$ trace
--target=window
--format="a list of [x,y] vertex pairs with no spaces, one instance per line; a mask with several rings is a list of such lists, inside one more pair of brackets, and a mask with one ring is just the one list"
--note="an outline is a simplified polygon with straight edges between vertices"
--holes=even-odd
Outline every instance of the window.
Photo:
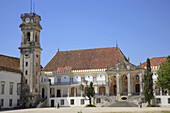
[[96,101],[96,103],[101,103],[101,99],[99,98],[97,98]]
[[15,83],[11,82],[10,81],[9,93],[11,96],[13,93],[13,84]]
[[17,105],[21,104],[20,103],[20,100],[18,98],[17,100]]
[[9,99],[9,106],[12,106],[12,99]]
[[27,35],[27,41],[30,41],[30,32],[28,32]]
[[28,62],[27,61],[25,65],[28,66]]
[[64,99],[61,99],[60,101],[60,105],[64,105]]
[[17,95],[20,95],[21,93],[21,84],[19,83],[17,83]]
[[170,104],[170,98],[168,98],[168,104]]
[[29,74],[28,73],[27,69],[25,72],[25,75]]
[[84,105],[84,99],[81,99],[81,105]]
[[136,78],[136,82],[139,82],[139,75],[137,75]]
[[3,80],[1,83],[1,94],[4,94],[5,90],[4,92],[5,88],[5,82]]
[[27,78],[25,81],[25,84],[27,84]]
[[66,77],[63,78],[66,79]]
[[58,78],[57,81],[59,83],[61,83],[61,78]]
[[71,76],[70,81],[71,82],[73,82],[73,78]]
[[2,108],[4,105],[4,99],[1,99],[1,103],[0,104]]
[[74,106],[74,99],[69,100],[72,102],[70,102],[72,106],[73,104]]
[[161,104],[161,98],[156,98],[156,102],[157,104]]
[[36,67],[38,67],[38,63],[36,63]]
[[82,77],[81,80],[83,83],[85,81],[85,77]]

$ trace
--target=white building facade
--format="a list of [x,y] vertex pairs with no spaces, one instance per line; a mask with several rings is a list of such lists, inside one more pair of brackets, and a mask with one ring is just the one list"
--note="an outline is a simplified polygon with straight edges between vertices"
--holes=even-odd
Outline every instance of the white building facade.
[[[1,108],[14,108],[18,106],[20,101],[21,89],[21,71],[12,66],[13,64],[11,63],[14,63],[14,65],[18,66],[16,62],[15,62],[16,60],[19,61],[19,59],[14,58],[6,56],[0,55],[0,59],[2,67],[1,65],[0,68],[0,104]],[[11,61],[9,65],[8,62],[10,61]],[[2,60],[3,58],[3,62]],[[6,65],[3,65],[4,64]],[[4,67],[5,66],[7,67]]]
[[[150,60],[151,66],[151,70],[153,74],[153,85],[154,95],[153,104],[155,104],[157,106],[166,107],[170,107],[170,93],[168,93],[168,89],[164,89],[160,87],[159,88],[156,84],[158,75],[158,71],[160,67],[161,63],[165,62],[167,57],[155,57]],[[146,63],[144,63],[143,62],[142,67],[146,69]]]

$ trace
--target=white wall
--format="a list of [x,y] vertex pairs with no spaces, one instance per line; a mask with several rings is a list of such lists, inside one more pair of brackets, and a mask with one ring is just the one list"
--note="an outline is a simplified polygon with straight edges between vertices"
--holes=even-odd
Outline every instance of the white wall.
[[98,74],[97,77],[97,81],[105,81],[105,75],[103,74]]
[[[17,83],[21,83],[21,74],[19,73],[10,72],[6,72],[0,71],[0,82],[3,81],[5,81],[5,89],[4,94],[3,96],[0,91],[0,95],[0,99],[4,99],[4,107],[2,108],[12,108],[17,106],[17,100],[20,99],[20,95],[17,95]],[[13,82],[14,83],[13,88],[13,95],[9,95],[9,86],[10,82]],[[12,99],[12,107],[9,106],[9,99]],[[0,86],[1,88],[1,84]]]
[[155,96],[155,98],[160,98],[161,99],[161,103],[157,105],[169,105],[170,107],[170,104],[168,104],[168,98],[170,98],[170,94],[169,96]]
[[91,75],[85,75],[85,80],[89,81],[90,82],[94,81],[93,80],[93,76]]
[[70,82],[70,77],[68,76],[61,76],[61,82]]
[[81,82],[81,78],[80,75],[74,75],[73,80],[73,82]]
[[[85,100],[84,103],[84,105],[81,105],[81,99],[86,99],[83,97],[67,97],[61,98],[63,97],[59,98],[50,98],[49,101],[49,106],[51,106],[51,100],[54,100],[54,106],[56,106],[56,103],[59,103],[60,106],[84,106],[88,104],[89,104],[89,100]],[[64,99],[64,105],[61,105],[60,100],[63,99]],[[70,99],[74,99],[74,105],[71,105],[70,101],[72,100]]]

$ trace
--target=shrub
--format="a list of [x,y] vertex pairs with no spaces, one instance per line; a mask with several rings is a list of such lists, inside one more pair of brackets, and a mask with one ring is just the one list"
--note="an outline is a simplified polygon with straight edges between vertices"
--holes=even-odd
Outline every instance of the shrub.
[[97,107],[94,105],[86,105],[86,107]]
[[148,104],[147,107],[155,107],[151,104]]

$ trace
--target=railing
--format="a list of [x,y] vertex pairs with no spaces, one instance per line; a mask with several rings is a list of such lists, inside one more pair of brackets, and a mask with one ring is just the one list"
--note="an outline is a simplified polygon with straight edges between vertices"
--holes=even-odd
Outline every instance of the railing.
[[[75,82],[51,82],[50,85],[69,85],[80,84],[84,84],[85,86],[86,83],[81,81],[77,82],[79,81]],[[93,85],[105,85],[107,83],[104,81],[88,81],[87,84],[88,85],[91,83],[89,82],[93,82]],[[45,81],[48,82],[50,81]],[[44,83],[46,82],[41,82]]]
[[77,84],[81,84],[78,82],[55,82],[50,85],[68,85]]

